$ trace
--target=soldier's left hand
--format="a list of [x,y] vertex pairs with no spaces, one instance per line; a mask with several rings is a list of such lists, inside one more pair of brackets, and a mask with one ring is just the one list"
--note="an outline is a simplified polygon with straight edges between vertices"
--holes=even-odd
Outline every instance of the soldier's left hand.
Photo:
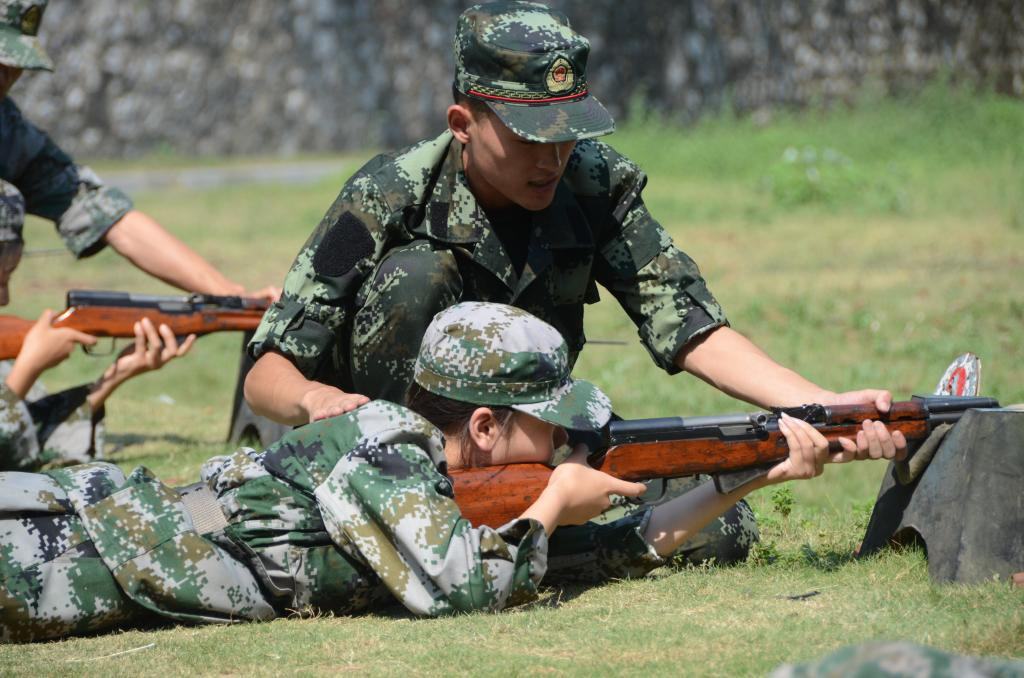
[[[855,459],[893,459],[900,460],[906,457],[907,443],[903,434],[899,431],[890,431],[883,422],[875,420],[865,420],[854,441],[847,438],[839,439],[845,450],[853,451]],[[893,398],[889,391],[877,389],[865,389],[835,394],[825,405],[872,405],[881,413],[889,412]]]

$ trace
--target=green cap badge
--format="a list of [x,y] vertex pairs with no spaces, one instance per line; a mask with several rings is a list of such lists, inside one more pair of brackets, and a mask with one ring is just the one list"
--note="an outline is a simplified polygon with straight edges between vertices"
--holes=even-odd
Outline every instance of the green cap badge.
[[487,3],[468,8],[459,18],[454,43],[456,70],[454,87],[463,94],[486,102],[503,123],[519,136],[537,142],[558,142],[596,137],[614,132],[614,121],[602,104],[589,92],[585,72],[589,51],[589,42],[570,28],[567,16],[538,3],[512,1]]
[[0,64],[17,68],[53,70],[53,63],[42,48],[37,37],[39,26],[48,0],[0,0]]

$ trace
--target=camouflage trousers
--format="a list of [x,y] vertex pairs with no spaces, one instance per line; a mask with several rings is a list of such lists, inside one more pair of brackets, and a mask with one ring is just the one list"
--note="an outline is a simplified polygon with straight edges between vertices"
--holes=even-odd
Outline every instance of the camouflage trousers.
[[196,533],[177,492],[157,481],[142,467],[126,476],[113,464],[95,462],[36,474],[16,472],[0,473],[0,642],[24,642],[104,630],[157,617],[181,621],[239,621],[275,617],[249,568],[227,554],[223,549]]
[[[37,380],[23,401],[6,389],[0,389],[0,471],[15,470],[30,471],[49,466],[62,466],[81,463],[103,458],[105,433],[103,408],[95,413],[86,400],[91,387],[83,385],[49,395]],[[7,377],[12,361],[2,361],[0,365],[0,382]]]
[[[448,250],[433,250],[427,243],[417,242],[390,251],[361,291],[362,306],[356,312],[350,343],[352,391],[372,397],[403,403],[406,389],[411,382],[420,341],[435,314],[463,300],[463,284],[454,255]],[[745,501],[740,501],[678,550],[674,559],[681,564],[699,564],[709,562],[725,565],[743,561],[759,537],[753,512]],[[650,489],[641,502],[614,507],[597,521],[603,524],[669,500],[692,489],[708,479],[683,478],[670,480],[654,480],[649,483]]]

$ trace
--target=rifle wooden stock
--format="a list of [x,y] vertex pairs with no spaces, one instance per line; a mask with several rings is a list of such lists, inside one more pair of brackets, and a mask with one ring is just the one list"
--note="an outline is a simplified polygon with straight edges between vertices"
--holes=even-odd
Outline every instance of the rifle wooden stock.
[[[221,331],[244,331],[256,329],[268,305],[263,299],[201,295],[179,296],[136,295],[116,292],[95,292],[74,290],[69,292],[67,308],[54,319],[52,326],[72,328],[94,336],[125,338],[134,337],[134,323],[147,316],[155,325],[166,324],[176,336],[201,335]],[[16,316],[0,315],[0,359],[16,358],[27,334],[35,322]]]
[[[784,460],[788,455],[788,445],[778,426],[778,414],[759,413],[751,415],[643,420],[613,423],[609,428],[607,449],[590,457],[592,467],[618,478],[631,481],[689,476],[700,474],[723,474],[765,467]],[[966,409],[981,407],[999,407],[998,402],[990,398],[916,397],[912,401],[895,402],[888,413],[880,413],[871,405],[839,406],[807,406],[786,411],[810,422],[827,438],[833,451],[841,450],[838,437],[854,438],[866,419],[883,421],[892,432],[900,431],[909,442],[922,441],[937,423],[955,423]],[[539,496],[546,486],[553,468],[542,464],[527,463],[451,470],[455,497],[464,517],[475,525],[499,526],[521,515]],[[616,433],[616,425],[630,431]]]

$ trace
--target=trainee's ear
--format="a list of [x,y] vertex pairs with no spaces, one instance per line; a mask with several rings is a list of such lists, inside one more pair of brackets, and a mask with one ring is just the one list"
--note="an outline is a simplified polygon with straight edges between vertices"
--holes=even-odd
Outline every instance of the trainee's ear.
[[468,106],[461,104],[451,104],[447,110],[447,120],[448,126],[454,136],[460,143],[465,144],[469,142],[470,136],[468,131],[472,120],[472,114]]
[[501,427],[493,411],[487,407],[477,407],[471,415],[468,428],[468,434],[473,445],[482,452],[488,453],[493,449],[501,435]]

